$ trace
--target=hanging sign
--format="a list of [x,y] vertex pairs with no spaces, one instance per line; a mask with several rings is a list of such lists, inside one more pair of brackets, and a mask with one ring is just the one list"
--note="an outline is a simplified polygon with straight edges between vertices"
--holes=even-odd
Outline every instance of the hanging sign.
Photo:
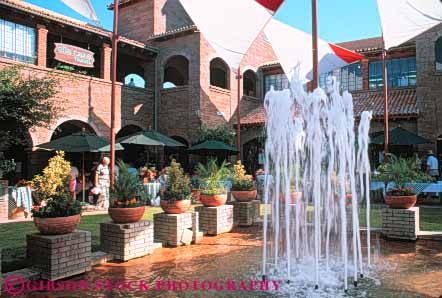
[[90,68],[94,67],[94,53],[88,50],[75,46],[67,44],[59,43],[55,43],[55,47],[54,51],[55,55],[54,59],[65,63],[77,66]]

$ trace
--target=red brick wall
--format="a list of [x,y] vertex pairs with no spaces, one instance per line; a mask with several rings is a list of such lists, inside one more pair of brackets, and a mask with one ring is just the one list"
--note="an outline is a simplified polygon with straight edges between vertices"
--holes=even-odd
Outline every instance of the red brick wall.
[[[95,131],[98,135],[109,138],[110,132],[110,114],[111,82],[96,78],[43,68],[31,65],[25,65],[22,71],[25,74],[32,73],[40,77],[49,76],[55,78],[59,83],[59,92],[52,100],[55,105],[63,107],[64,111],[50,124],[49,128],[43,127],[32,128],[30,132],[33,146],[49,141],[54,131],[59,125],[68,120],[79,120],[88,123]],[[153,96],[152,91],[146,89],[123,86],[118,82],[116,96],[116,127],[118,132],[120,128],[130,124],[133,124],[146,129],[152,125],[153,111]],[[17,62],[5,59],[0,59],[0,69],[17,64]]]

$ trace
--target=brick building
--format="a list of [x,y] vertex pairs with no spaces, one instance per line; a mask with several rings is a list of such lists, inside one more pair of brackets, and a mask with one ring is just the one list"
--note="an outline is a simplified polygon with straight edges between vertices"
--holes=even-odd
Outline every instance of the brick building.
[[[117,128],[120,136],[138,130],[153,127],[187,145],[191,145],[194,131],[201,126],[236,125],[235,113],[237,106],[237,90],[236,69],[232,69],[220,58],[198,30],[177,0],[121,0],[119,10],[119,31],[121,35],[118,54],[118,63],[117,118]],[[66,132],[85,127],[104,137],[109,137],[110,105],[110,45],[111,32],[66,17],[19,0],[1,0],[0,5],[0,22],[7,22],[20,28],[24,26],[33,33],[31,57],[25,59],[24,71],[58,77],[62,82],[59,94],[53,99],[55,104],[63,104],[68,112],[46,128],[34,128],[27,137],[29,149],[50,140],[63,124]],[[442,103],[442,53],[442,27],[437,27],[409,43],[390,51],[390,111],[391,127],[400,126],[437,142],[442,130],[437,118],[438,108]],[[263,143],[263,128],[265,121],[265,113],[262,105],[264,94],[272,85],[277,89],[288,87],[288,82],[266,37],[262,32],[255,41],[241,63],[242,79],[240,83],[241,101],[242,147],[245,159],[251,169],[258,164],[258,154]],[[341,45],[364,54],[367,58],[335,72],[343,88],[353,92],[356,116],[364,110],[373,110],[375,117],[372,127],[372,132],[383,130],[383,111],[382,74],[379,62],[381,40],[377,38],[342,43]],[[68,43],[93,51],[95,55],[95,65],[86,75],[53,69],[57,64],[53,56],[53,46],[55,42]],[[5,53],[0,40],[0,68],[23,62],[20,55]],[[28,175],[36,169],[46,154],[24,151],[33,166]],[[124,84],[128,75],[136,75],[145,86],[134,87]],[[189,157],[182,155],[184,164]],[[442,145],[437,150],[442,153]]]

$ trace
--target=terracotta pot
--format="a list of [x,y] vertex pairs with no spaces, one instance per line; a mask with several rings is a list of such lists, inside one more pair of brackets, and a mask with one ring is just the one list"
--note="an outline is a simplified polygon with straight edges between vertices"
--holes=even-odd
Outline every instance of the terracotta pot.
[[186,213],[189,209],[191,205],[191,200],[172,200],[174,201],[160,200],[160,205],[164,212],[165,212],[169,214],[179,214]]
[[131,208],[109,208],[108,211],[109,216],[111,217],[114,223],[121,224],[128,223],[132,223],[140,221],[144,214],[145,209],[144,205],[139,207]]
[[241,202],[249,202],[256,199],[257,195],[257,190],[251,190],[249,191],[231,191],[232,194],[236,201]]
[[80,222],[80,214],[75,215],[66,217],[46,218],[34,217],[34,223],[37,228],[41,234],[46,235],[60,235],[70,233],[74,231]]
[[[292,192],[291,193],[291,203],[292,205],[296,204],[296,201],[302,199],[303,193],[301,192],[294,191]],[[280,201],[285,202],[285,194],[281,193],[280,196]]]
[[192,198],[197,199],[195,200],[199,200],[200,199],[201,191],[200,189],[192,189],[191,194]]
[[405,196],[388,196],[388,194],[385,198],[385,202],[390,208],[397,209],[408,209],[412,207],[416,204],[417,199],[417,195]]
[[227,194],[215,195],[207,195],[201,194],[200,196],[200,200],[203,205],[207,207],[216,207],[221,206],[225,204],[227,200]]

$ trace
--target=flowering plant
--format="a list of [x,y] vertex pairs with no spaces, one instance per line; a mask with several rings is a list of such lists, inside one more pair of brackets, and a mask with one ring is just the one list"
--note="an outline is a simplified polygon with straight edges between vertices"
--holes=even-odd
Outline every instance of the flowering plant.
[[247,175],[245,169],[240,160],[238,160],[234,167],[232,178],[233,183],[232,186],[232,191],[250,191],[255,189],[255,184],[251,175]]
[[62,195],[57,195],[48,200],[46,206],[34,206],[31,211],[33,217],[46,218],[66,217],[81,214],[81,210],[82,204],[78,200],[73,201],[69,199],[65,193],[60,194]]
[[157,175],[157,171],[156,171],[155,167],[153,167],[149,168],[145,166],[140,169],[140,173],[143,178],[147,178],[149,180],[147,181],[152,181],[156,179]]
[[161,199],[169,201],[182,200],[190,200],[191,188],[190,178],[186,175],[185,175],[183,170],[180,164],[173,159],[170,166],[168,170],[168,178],[166,188],[165,190],[161,192]]
[[68,187],[70,180],[70,175],[71,167],[69,162],[64,159],[64,151],[57,151],[55,156],[49,159],[48,165],[43,171],[42,175],[37,175],[33,178],[32,182],[32,186],[35,190],[37,194],[39,200],[47,200],[53,197],[59,197],[66,193],[67,193]]

